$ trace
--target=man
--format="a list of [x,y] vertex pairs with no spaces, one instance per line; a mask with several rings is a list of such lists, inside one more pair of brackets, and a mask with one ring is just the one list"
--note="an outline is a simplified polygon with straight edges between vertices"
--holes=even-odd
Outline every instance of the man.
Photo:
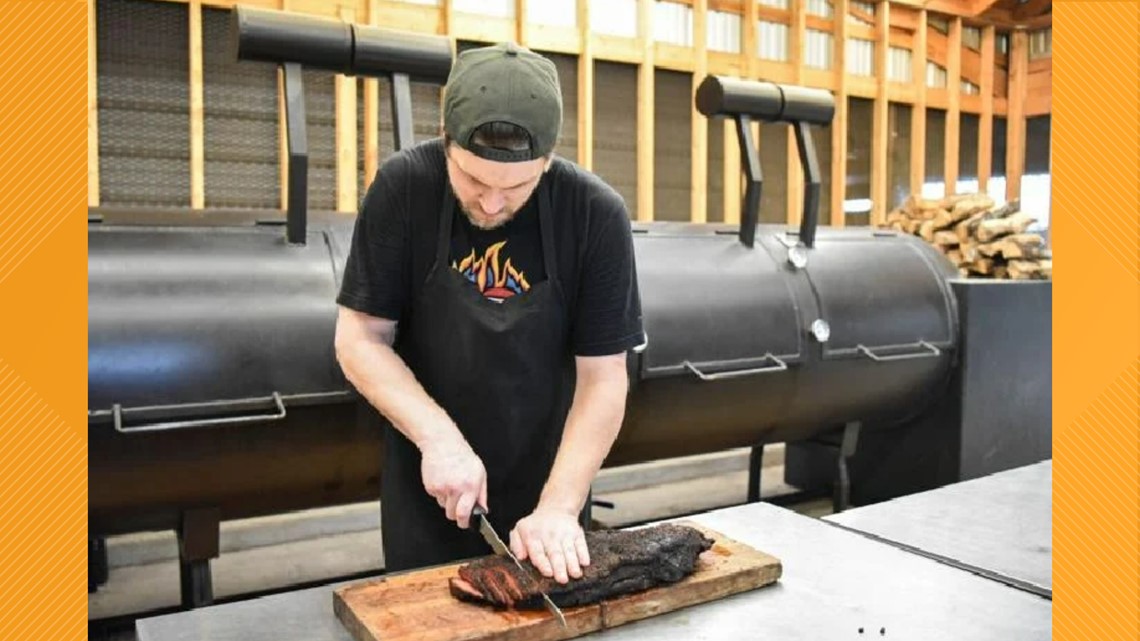
[[445,90],[443,137],[395,154],[383,163],[361,206],[339,296],[335,352],[348,379],[386,419],[381,503],[385,562],[389,571],[420,567],[490,553],[480,536],[468,528],[474,506],[483,507],[497,532],[507,533],[514,553],[560,583],[579,576],[590,560],[581,522],[590,487],[623,421],[627,387],[626,351],[644,342],[628,212],[620,196],[596,176],[553,154],[562,121],[561,91],[552,62],[513,43],[467,51],[457,58]]

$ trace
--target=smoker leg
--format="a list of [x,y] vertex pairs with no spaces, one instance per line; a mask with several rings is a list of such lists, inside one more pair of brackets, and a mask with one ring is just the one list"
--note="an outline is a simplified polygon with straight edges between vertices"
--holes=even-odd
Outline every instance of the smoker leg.
[[838,513],[848,509],[850,502],[850,481],[847,462],[849,457],[853,456],[856,450],[858,437],[861,426],[860,422],[856,421],[845,424],[837,455],[837,476],[834,489],[833,504],[833,512]]
[[105,584],[109,577],[109,568],[105,537],[89,537],[88,568],[88,594],[96,592],[99,586]]
[[213,602],[212,578],[209,560],[219,555],[220,519],[220,510],[216,508],[198,508],[183,512],[181,526],[178,531],[182,606],[188,609],[209,605]]
[[761,477],[763,461],[764,444],[752,446],[750,454],[749,465],[748,497],[746,502],[751,503],[759,502],[761,495]]

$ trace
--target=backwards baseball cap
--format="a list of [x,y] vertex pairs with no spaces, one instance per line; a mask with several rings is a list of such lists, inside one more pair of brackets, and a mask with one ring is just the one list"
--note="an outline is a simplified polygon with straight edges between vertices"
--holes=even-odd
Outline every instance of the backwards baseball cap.
[[[485,159],[502,162],[516,162],[538,159],[551,152],[559,136],[562,119],[561,91],[555,66],[549,59],[509,41],[497,45],[467,50],[459,55],[451,71],[445,91],[443,113],[444,129],[448,136],[462,147]],[[530,140],[529,149],[505,149],[478,144],[472,139],[477,129],[493,121],[513,124],[526,132]]]

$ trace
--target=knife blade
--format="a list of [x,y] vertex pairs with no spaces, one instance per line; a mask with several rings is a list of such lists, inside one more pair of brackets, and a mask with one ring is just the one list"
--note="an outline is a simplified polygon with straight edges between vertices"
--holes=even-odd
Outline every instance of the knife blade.
[[[498,535],[486,517],[486,512],[479,506],[475,506],[472,513],[472,518],[478,522],[477,528],[484,539],[496,554],[508,557],[523,573],[533,576],[527,568],[522,564]],[[555,616],[564,630],[568,627],[563,614],[558,607],[545,592],[540,592],[547,610]],[[536,582],[542,578],[536,577]]]

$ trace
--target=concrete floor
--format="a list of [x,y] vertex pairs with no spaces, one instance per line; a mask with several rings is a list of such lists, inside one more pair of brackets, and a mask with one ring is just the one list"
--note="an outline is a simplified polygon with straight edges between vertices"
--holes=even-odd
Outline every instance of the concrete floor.
[[[353,574],[378,572],[383,566],[378,503],[368,503],[225,523],[222,528],[221,555],[211,562],[215,598],[223,599],[314,582],[323,582]],[[707,510],[744,502],[747,494],[747,449],[603,471],[595,485],[595,498],[614,503],[613,509],[595,508],[594,518],[608,528]],[[172,532],[137,534],[107,539],[110,581],[89,597],[89,620],[103,620],[90,627],[89,639],[103,641],[134,641],[130,617],[142,613],[179,605],[179,579],[176,543]],[[766,451],[761,485],[764,498],[794,491],[783,483],[783,447],[774,445]],[[819,500],[791,506],[799,512],[818,517],[831,513],[830,500]],[[118,617],[123,624],[108,627],[104,621]]]

